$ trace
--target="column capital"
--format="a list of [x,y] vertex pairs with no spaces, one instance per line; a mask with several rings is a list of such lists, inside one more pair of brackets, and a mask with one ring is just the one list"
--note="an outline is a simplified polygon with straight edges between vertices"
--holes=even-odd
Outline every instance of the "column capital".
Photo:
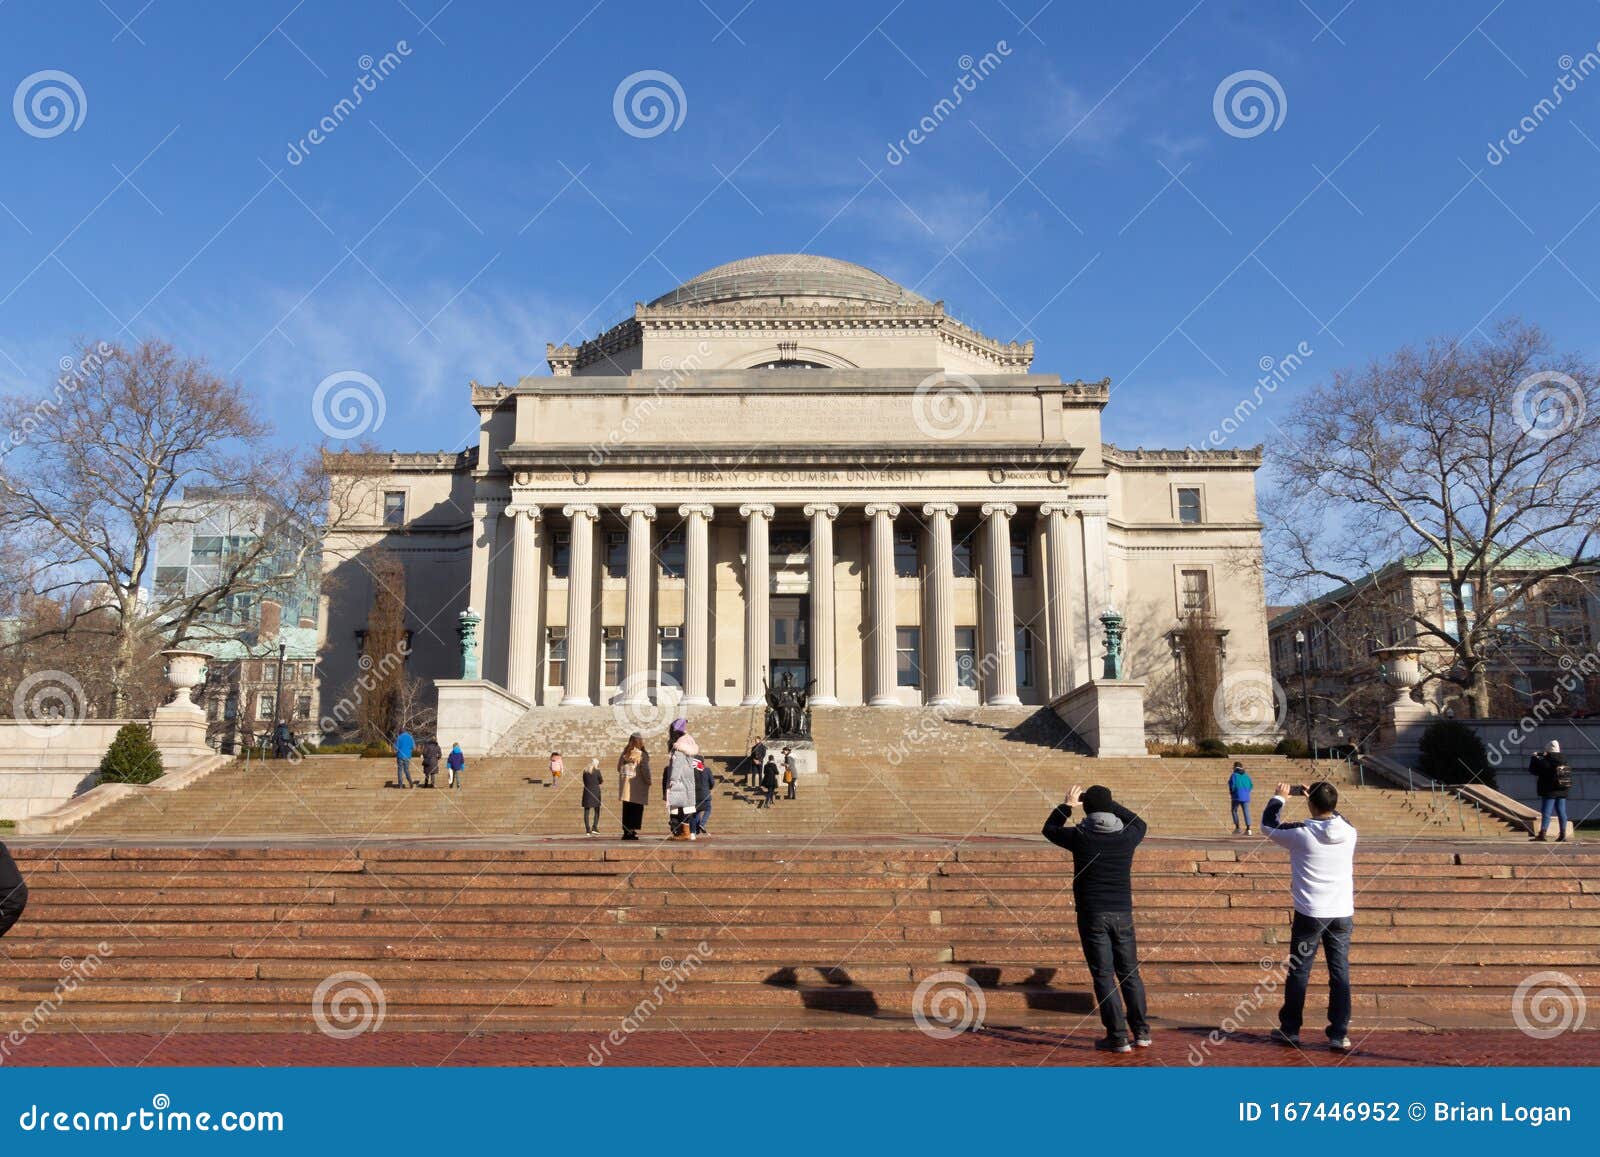
[[1077,500],[1073,508],[1080,517],[1108,517],[1110,512],[1110,503],[1107,497],[1095,497]]
[[570,519],[581,517],[598,521],[599,513],[597,505],[587,504],[570,504],[563,507],[563,515]]
[[739,512],[741,517],[747,518],[758,517],[770,520],[775,516],[775,508],[772,504],[754,503],[749,503],[740,505]]
[[696,514],[709,520],[714,517],[714,506],[708,503],[687,503],[677,507],[678,516],[688,518]]
[[931,517],[942,515],[948,518],[955,518],[958,512],[958,506],[951,502],[933,502],[922,505],[921,510],[924,517]]
[[1018,508],[1015,503],[1004,502],[984,503],[979,510],[984,518],[990,518],[998,514],[1009,519],[1017,516]]
[[864,512],[869,519],[875,517],[881,513],[886,514],[891,519],[897,518],[900,512],[899,505],[892,503],[869,503],[864,506]]
[[514,501],[505,508],[504,512],[507,517],[514,520],[519,516],[524,516],[530,521],[536,522],[541,516],[542,511],[540,506],[534,503],[521,501]]
[[655,506],[651,504],[625,504],[619,509],[622,516],[629,519],[636,514],[641,515],[648,520],[654,520],[657,512]]
[[839,515],[840,509],[838,505],[830,503],[808,503],[803,508],[803,512],[806,517],[811,518],[820,514],[830,520],[836,519]]
[[1039,506],[1038,511],[1041,516],[1048,517],[1058,514],[1065,516],[1072,514],[1075,509],[1069,504],[1059,503],[1044,503]]

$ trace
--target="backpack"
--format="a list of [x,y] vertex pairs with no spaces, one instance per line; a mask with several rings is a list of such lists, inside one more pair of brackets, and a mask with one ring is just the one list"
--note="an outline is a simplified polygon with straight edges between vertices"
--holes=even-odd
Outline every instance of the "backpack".
[[1563,760],[1552,761],[1549,769],[1551,781],[1556,790],[1567,791],[1572,788],[1572,774],[1570,765]]

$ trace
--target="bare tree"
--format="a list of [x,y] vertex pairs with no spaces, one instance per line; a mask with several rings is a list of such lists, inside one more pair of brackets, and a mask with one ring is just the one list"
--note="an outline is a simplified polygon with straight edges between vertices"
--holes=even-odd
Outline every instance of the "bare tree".
[[364,563],[371,577],[373,594],[359,660],[361,696],[355,698],[357,726],[363,741],[390,743],[409,722],[405,717],[407,710],[416,707],[417,689],[408,686],[404,660],[409,650],[409,636],[406,626],[406,584],[403,564],[390,552],[379,548],[370,552]]
[[1439,572],[1447,597],[1435,600],[1395,599],[1391,608],[1408,637],[1449,657],[1428,675],[1455,688],[1470,715],[1485,717],[1491,710],[1490,664],[1506,654],[1507,625],[1519,620],[1542,587],[1558,577],[1579,580],[1600,519],[1600,390],[1593,367],[1574,355],[1555,355],[1537,328],[1511,320],[1472,344],[1443,341],[1400,351],[1357,372],[1341,372],[1303,397],[1272,460],[1282,488],[1267,505],[1269,561],[1280,588],[1304,593],[1330,583],[1378,589],[1384,565],[1413,560]]
[[[13,396],[0,399],[0,418],[11,431],[0,461],[0,537],[29,544],[35,574],[31,594],[55,601],[65,609],[60,622],[12,642],[20,646],[46,635],[71,636],[91,617],[109,620],[103,659],[109,678],[109,714],[126,714],[142,655],[188,639],[199,621],[235,593],[273,588],[294,573],[344,507],[316,453],[294,452],[270,443],[271,429],[244,388],[157,340],[131,348],[104,342],[84,348],[73,373],[44,398]],[[180,589],[150,585],[157,534],[189,517],[181,500],[186,488],[212,488],[257,513],[251,535],[236,536],[203,582]]]

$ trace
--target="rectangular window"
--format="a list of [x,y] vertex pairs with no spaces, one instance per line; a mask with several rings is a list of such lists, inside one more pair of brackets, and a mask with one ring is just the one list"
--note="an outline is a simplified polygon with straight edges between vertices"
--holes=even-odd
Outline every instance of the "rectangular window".
[[977,631],[975,627],[956,627],[955,632],[955,646],[958,683],[961,687],[974,689],[978,688],[977,653]]
[[1181,609],[1184,616],[1210,613],[1211,609],[1209,594],[1209,576],[1205,570],[1182,570],[1181,575]]
[[552,627],[547,630],[547,654],[546,665],[548,673],[547,680],[551,686],[565,686],[565,668],[567,656],[567,632],[565,627]]
[[308,695],[302,695],[297,698],[295,708],[295,717],[298,719],[309,719],[311,712],[311,697]]
[[257,721],[272,721],[275,713],[275,702],[274,695],[268,692],[264,692],[258,695],[257,706]]
[[1198,524],[1202,522],[1201,499],[1201,493],[1199,487],[1179,487],[1177,491],[1179,522],[1185,524]]
[[237,718],[238,714],[238,702],[235,696],[230,695],[225,702],[224,707],[224,719],[229,720],[233,720]]
[[386,491],[383,497],[383,523],[387,526],[401,526],[405,524],[406,506],[406,494],[402,491]]
[[1013,527],[1011,531],[1010,551],[1012,575],[1016,577],[1028,577],[1028,555],[1026,535],[1018,529]]
[[571,545],[571,537],[570,532],[561,531],[553,533],[551,559],[552,577],[558,579],[568,579],[570,571]]
[[972,538],[970,536],[953,543],[953,573],[955,578],[974,578],[974,551]]
[[1018,623],[1015,635],[1015,661],[1017,680],[1019,687],[1030,688],[1034,686],[1034,657],[1033,632],[1027,627]]
[[625,650],[622,627],[606,627],[604,631],[603,645],[604,681],[605,685],[615,687],[621,684],[623,677],[623,666]]
[[897,629],[897,685],[901,687],[921,687],[920,647],[920,629],[915,627],[903,627]]
[[896,530],[895,535],[894,554],[895,575],[900,578],[916,578],[919,573],[919,552],[915,532]]
[[682,531],[672,531],[667,533],[661,542],[659,553],[660,575],[665,578],[682,579],[685,572],[685,539]]
[[609,578],[625,578],[627,574],[628,556],[628,534],[624,532],[607,532],[606,539],[605,570]]
[[[1438,585],[1443,621],[1441,625],[1447,634],[1454,638],[1458,627],[1458,607],[1449,583],[1441,580]],[[1459,619],[1463,620],[1467,629],[1471,629],[1474,619],[1474,588],[1470,585],[1464,585],[1462,589],[1462,607],[1465,612],[1459,615]]]
[[198,565],[203,561],[215,561],[221,559],[223,552],[223,538],[219,536],[196,536],[193,540],[192,554],[194,562]]
[[682,687],[684,674],[684,645],[680,628],[661,628],[659,667],[662,685],[673,687]]

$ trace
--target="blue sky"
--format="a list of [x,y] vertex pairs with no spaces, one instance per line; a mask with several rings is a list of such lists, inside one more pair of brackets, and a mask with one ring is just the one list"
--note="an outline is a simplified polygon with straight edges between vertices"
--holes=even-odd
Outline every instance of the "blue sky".
[[[1106,437],[1130,447],[1199,444],[1254,386],[1262,364],[1305,345],[1312,353],[1229,443],[1265,442],[1297,393],[1335,370],[1432,335],[1459,336],[1510,313],[1541,323],[1561,347],[1595,351],[1600,214],[1600,74],[1572,80],[1600,39],[1600,6],[1588,0],[1543,4],[1346,2],[1082,5],[1037,0],[780,4],[776,0],[547,4],[378,0],[205,4],[166,0],[10,0],[0,4],[0,97],[45,69],[67,73],[82,91],[81,123],[57,134],[45,114],[0,117],[0,387],[42,391],[79,338],[162,336],[256,387],[285,440],[312,439],[311,392],[330,373],[356,369],[380,381],[388,407],[376,440],[401,449],[457,448],[473,434],[465,384],[544,372],[544,342],[581,339],[700,270],[751,253],[805,250],[856,260],[911,286],[995,337],[1034,339],[1037,370],[1114,381]],[[652,137],[625,133],[612,111],[618,84],[643,69],[669,73],[683,92],[681,124]],[[1248,70],[1271,76],[1274,128],[1218,120],[1213,100],[1224,78]],[[386,52],[399,60],[332,133],[292,164],[287,155]],[[886,156],[986,52],[999,61],[925,139],[892,164]],[[1538,123],[1495,164],[1485,154],[1528,116]],[[1559,108],[1533,111],[1568,76]]]

